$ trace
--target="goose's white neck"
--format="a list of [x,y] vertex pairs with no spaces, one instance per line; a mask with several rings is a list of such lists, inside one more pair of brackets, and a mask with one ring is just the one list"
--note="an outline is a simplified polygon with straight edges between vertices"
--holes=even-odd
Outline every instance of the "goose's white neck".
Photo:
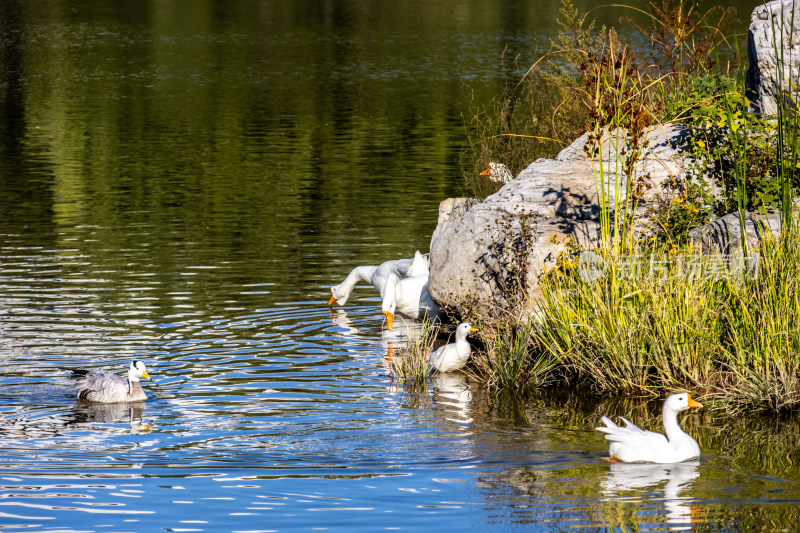
[[469,335],[469,330],[457,330],[456,333],[455,338],[457,343],[465,342],[469,342],[467,340],[468,333]]
[[388,312],[394,314],[396,310],[397,302],[396,292],[399,279],[396,274],[390,274],[387,278],[385,285],[381,290],[382,294],[382,310],[384,313]]
[[672,444],[688,436],[680,427],[678,423],[677,416],[678,412],[664,404],[662,416],[665,432],[667,438]]
[[140,376],[136,370],[132,367],[128,370],[127,378],[129,383],[138,382],[140,381]]
[[335,288],[334,296],[337,296],[337,299],[341,299],[336,295],[340,295],[343,297],[349,294],[356,285],[361,281],[369,283],[378,267],[376,266],[358,266],[351,271],[342,283]]

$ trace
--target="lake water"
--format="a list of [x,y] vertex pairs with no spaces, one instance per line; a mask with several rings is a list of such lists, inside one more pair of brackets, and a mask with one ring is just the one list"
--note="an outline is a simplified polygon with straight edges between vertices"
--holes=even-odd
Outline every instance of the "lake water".
[[[0,1],[0,512],[0,530],[32,532],[481,530],[795,530],[800,519],[800,430],[796,419],[728,418],[709,412],[686,415],[683,423],[703,446],[699,462],[667,466],[608,465],[606,441],[594,429],[602,414],[619,414],[657,430],[658,403],[589,399],[563,391],[532,396],[492,395],[462,377],[441,378],[427,391],[405,391],[391,380],[384,365],[387,348],[376,291],[359,288],[343,308],[328,309],[329,286],[340,282],[353,266],[426,253],[441,199],[460,194],[459,163],[470,106],[486,102],[503,87],[502,54],[530,59],[554,31],[557,2],[491,1],[326,2],[294,1],[109,2]],[[77,404],[63,369],[90,365],[121,373],[133,358],[145,362],[153,377],[145,405]],[[613,23],[620,15],[606,8],[597,13]]]

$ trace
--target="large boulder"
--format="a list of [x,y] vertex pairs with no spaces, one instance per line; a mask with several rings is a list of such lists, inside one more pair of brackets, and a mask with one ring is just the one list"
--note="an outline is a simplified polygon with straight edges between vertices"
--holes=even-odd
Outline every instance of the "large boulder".
[[[719,254],[733,258],[741,254],[742,236],[739,212],[732,212],[728,214],[697,228],[690,230],[688,237],[696,250],[705,254]],[[777,239],[780,235],[781,229],[781,216],[779,211],[773,210],[763,214],[756,211],[745,211],[744,233],[748,249],[753,249],[763,240],[769,238]]]
[[[448,199],[441,204],[439,223],[432,237],[429,291],[436,302],[465,314],[475,314],[487,318],[497,318],[506,312],[517,312],[516,303],[539,298],[538,279],[542,270],[554,266],[562,251],[574,244],[590,248],[598,243],[600,232],[600,208],[598,186],[602,181],[609,205],[613,207],[616,185],[621,189],[620,197],[624,202],[625,179],[618,180],[621,161],[616,156],[624,144],[622,132],[604,138],[601,148],[603,173],[600,179],[600,157],[590,158],[584,149],[588,139],[585,135],[566,148],[554,159],[540,159],[533,163],[499,191],[480,202]],[[685,144],[686,131],[678,125],[653,127],[646,136],[647,150],[635,166],[634,176],[643,178],[647,186],[637,211],[639,220],[645,227],[648,208],[663,192],[662,184],[670,177],[684,177],[691,161],[681,155],[679,147]]]
[[[746,78],[746,83],[749,97],[755,109],[769,115],[774,115],[778,112],[776,102],[780,75],[782,90],[787,96],[787,103],[791,97],[796,101],[798,84],[800,83],[800,49],[800,1],[790,0],[777,0],[757,6],[753,11],[749,28],[748,43],[749,66]],[[778,67],[780,60],[782,64]]]

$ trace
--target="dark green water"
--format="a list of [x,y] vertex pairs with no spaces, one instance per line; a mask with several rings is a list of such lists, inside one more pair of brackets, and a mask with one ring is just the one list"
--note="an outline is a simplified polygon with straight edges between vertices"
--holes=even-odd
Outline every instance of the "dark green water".
[[[685,417],[685,425],[702,443],[701,461],[676,467],[611,467],[600,459],[608,447],[593,429],[602,414],[622,414],[657,430],[657,404],[584,402],[573,396],[493,397],[461,379],[440,380],[429,393],[415,394],[396,388],[384,370],[385,342],[376,291],[359,288],[344,308],[327,309],[328,287],[342,280],[351,267],[426,252],[440,200],[460,194],[459,163],[470,107],[488,101],[505,83],[500,57],[519,56],[526,65],[556,28],[557,2],[493,1],[324,2],[254,1],[61,2],[0,0],[0,519],[5,531],[226,531],[525,530],[604,529],[795,530],[800,499],[796,420],[726,419],[708,412]],[[93,365],[120,372],[132,358],[144,360],[154,378],[146,406],[77,406],[60,367]],[[607,7],[594,12],[614,24],[621,13]]]

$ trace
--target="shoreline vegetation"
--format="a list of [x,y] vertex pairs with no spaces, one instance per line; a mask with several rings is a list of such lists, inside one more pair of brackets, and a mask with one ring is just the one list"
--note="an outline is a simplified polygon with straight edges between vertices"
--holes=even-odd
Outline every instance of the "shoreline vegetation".
[[[489,390],[499,391],[570,387],[608,396],[659,396],[685,389],[708,405],[734,414],[749,411],[792,413],[800,412],[800,227],[792,198],[797,197],[800,142],[800,122],[787,101],[779,101],[777,117],[753,113],[745,91],[746,37],[732,32],[737,14],[722,5],[701,11],[694,3],[678,0],[655,0],[628,9],[646,24],[624,20],[647,47],[626,42],[615,29],[595,26],[590,13],[579,13],[568,0],[562,0],[560,32],[546,55],[522,73],[492,105],[475,113],[464,159],[465,193],[481,200],[501,187],[480,173],[493,161],[502,161],[515,175],[538,157],[551,157],[561,148],[588,131],[587,154],[596,154],[598,142],[610,132],[618,132],[621,159],[616,197],[601,197],[601,240],[592,251],[572,247],[539,281],[542,298],[532,303],[522,282],[508,285],[505,297],[537,318],[525,321],[516,318],[526,313],[510,313],[507,319],[490,322],[471,316],[462,316],[479,328],[468,372]],[[695,161],[692,176],[667,183],[669,195],[648,210],[649,227],[643,232],[636,213],[649,177],[634,175],[635,162],[647,149],[645,132],[649,127],[678,123],[689,129],[688,155]],[[780,213],[781,237],[748,243],[728,256],[698,253],[687,238],[689,230],[733,211],[739,213],[742,242],[746,243],[743,216],[747,211]],[[424,380],[427,372],[405,368],[395,374],[404,382]],[[424,342],[411,341],[405,355],[430,345],[430,324],[423,325]],[[586,279],[586,253],[603,274]],[[407,357],[415,365],[425,364],[425,358]]]

